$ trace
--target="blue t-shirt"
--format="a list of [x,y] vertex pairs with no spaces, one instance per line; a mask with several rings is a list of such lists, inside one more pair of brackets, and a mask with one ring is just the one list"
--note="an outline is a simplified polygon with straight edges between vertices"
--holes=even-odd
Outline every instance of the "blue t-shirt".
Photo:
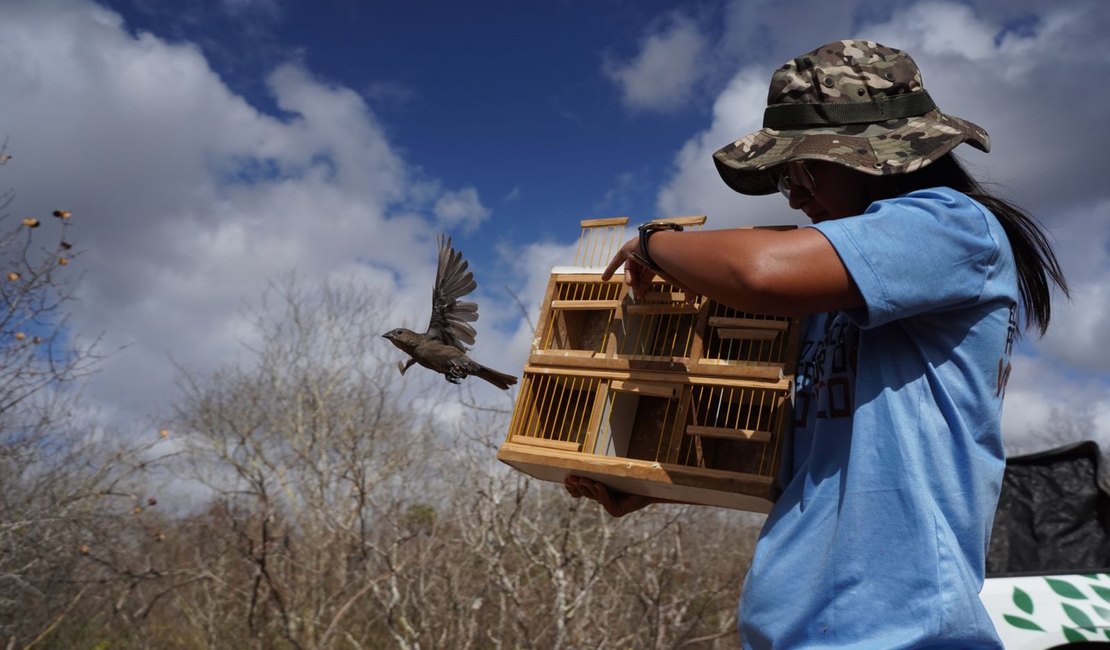
[[865,309],[816,315],[808,320],[797,367],[794,434],[781,470],[784,490],[763,527],[744,588],[739,611],[741,637],[746,648],[998,648],[1002,647],[980,599],[986,552],[1005,463],[1000,428],[1002,401],[1016,329],[1017,280],[1011,248],[999,222],[987,209],[961,193],[939,187],[873,203],[864,214],[814,225],[831,242],[865,299]]

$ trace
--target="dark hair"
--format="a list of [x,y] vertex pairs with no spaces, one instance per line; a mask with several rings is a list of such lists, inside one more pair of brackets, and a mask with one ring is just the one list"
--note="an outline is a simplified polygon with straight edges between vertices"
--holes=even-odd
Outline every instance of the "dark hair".
[[889,177],[899,193],[932,187],[944,186],[964,193],[988,208],[998,219],[1006,234],[1013,252],[1018,276],[1019,290],[1027,327],[1035,324],[1043,337],[1051,318],[1050,290],[1049,281],[1057,285],[1066,298],[1070,295],[1065,278],[1046,235],[1036,220],[1022,209],[990,193],[972,177],[951,152],[926,166],[908,174]]

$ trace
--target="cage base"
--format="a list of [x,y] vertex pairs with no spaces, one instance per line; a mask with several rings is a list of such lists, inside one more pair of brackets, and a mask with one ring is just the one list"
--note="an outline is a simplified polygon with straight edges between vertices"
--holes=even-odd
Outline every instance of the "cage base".
[[773,479],[764,476],[690,467],[617,457],[577,453],[506,441],[498,450],[497,459],[535,478],[562,484],[568,475],[582,476],[596,480],[618,491],[671,500],[760,513],[768,513],[777,495]]

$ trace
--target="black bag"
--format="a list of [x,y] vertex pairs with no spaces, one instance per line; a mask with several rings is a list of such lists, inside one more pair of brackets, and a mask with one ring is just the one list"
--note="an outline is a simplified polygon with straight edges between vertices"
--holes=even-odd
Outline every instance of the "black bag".
[[1110,565],[1110,494],[1099,482],[1100,449],[1094,441],[1086,441],[1037,453],[1008,458],[998,507],[993,525],[986,565],[987,575],[1032,572],[1105,572]]

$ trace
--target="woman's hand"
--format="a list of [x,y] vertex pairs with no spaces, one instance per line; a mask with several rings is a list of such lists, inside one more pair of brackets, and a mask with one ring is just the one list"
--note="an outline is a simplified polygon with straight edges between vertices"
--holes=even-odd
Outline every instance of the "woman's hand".
[[611,490],[603,484],[588,478],[578,476],[568,475],[564,481],[564,485],[569,494],[575,498],[587,497],[601,504],[608,514],[613,517],[618,518],[639,510],[657,501],[648,497]]
[[634,254],[638,255],[640,250],[639,237],[629,240],[620,247],[603,273],[601,281],[608,281],[619,266],[624,265],[624,281],[631,289],[636,300],[646,294],[656,274],[640,262]]

